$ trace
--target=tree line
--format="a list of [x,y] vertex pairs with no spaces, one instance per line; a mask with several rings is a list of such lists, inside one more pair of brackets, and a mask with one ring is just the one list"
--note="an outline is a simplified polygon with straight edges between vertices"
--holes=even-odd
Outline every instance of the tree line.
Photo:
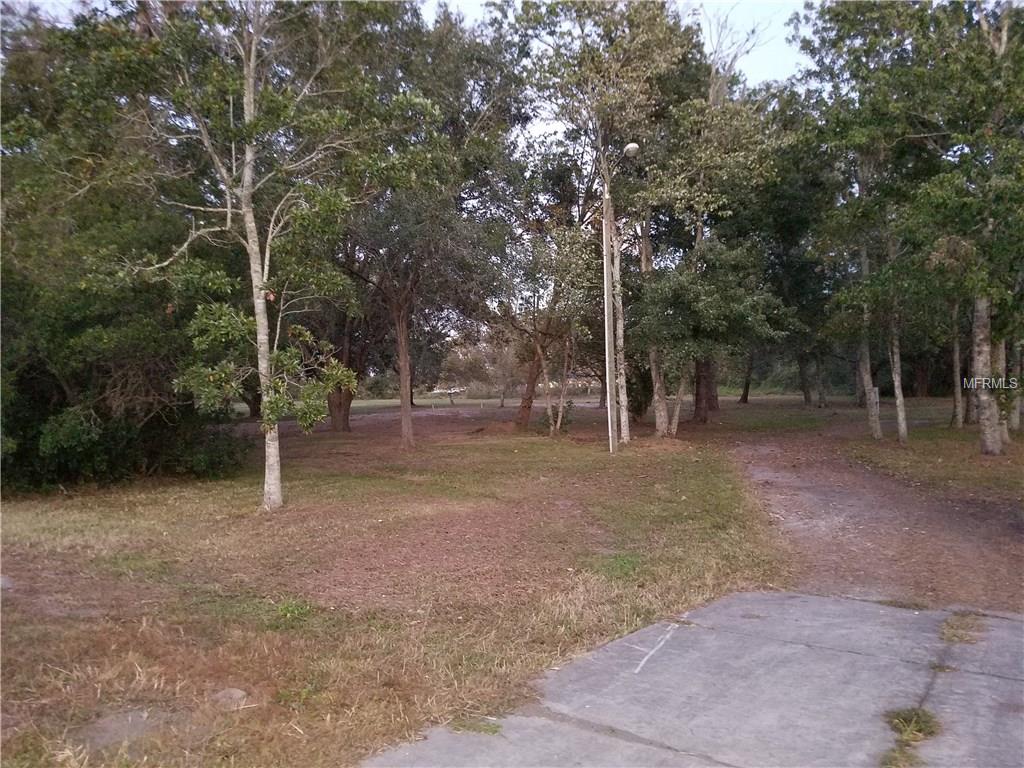
[[[899,442],[910,440],[903,379],[906,356],[945,367],[954,428],[977,421],[982,453],[999,454],[1020,424],[1020,399],[1012,389],[964,388],[964,378],[1020,378],[1024,337],[1024,52],[1024,10],[1009,3],[824,3],[791,20],[792,38],[809,62],[791,81],[750,87],[737,67],[757,38],[665,3],[497,2],[476,26],[442,5],[431,21],[412,3],[167,3],[138,0],[51,20],[34,8],[5,8],[3,35],[3,467],[6,486],[112,479],[142,472],[217,473],[241,455],[229,430],[218,428],[230,404],[244,400],[263,427],[266,508],[283,504],[278,424],[292,417],[306,430],[325,418],[345,431],[356,387],[381,371],[397,371],[402,446],[414,447],[414,383],[435,380],[453,343],[473,349],[522,395],[515,422],[526,428],[540,387],[548,429],[558,433],[568,405],[566,384],[575,373],[600,379],[621,442],[629,442],[631,422],[652,411],[657,436],[675,435],[689,393],[697,423],[717,409],[720,369],[726,359],[745,361],[747,384],[759,360],[793,359],[806,402],[825,403],[828,370],[853,371],[871,435],[881,439],[880,376],[891,378]],[[610,366],[604,369],[604,280],[611,287]]]

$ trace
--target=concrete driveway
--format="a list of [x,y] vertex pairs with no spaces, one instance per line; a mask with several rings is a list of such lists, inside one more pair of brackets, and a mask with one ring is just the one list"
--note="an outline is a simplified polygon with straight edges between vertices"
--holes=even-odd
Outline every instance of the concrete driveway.
[[974,642],[945,642],[942,629],[951,611],[918,611],[859,600],[784,593],[734,594],[671,621],[650,626],[552,671],[541,681],[539,702],[470,730],[431,729],[425,739],[375,755],[365,766],[877,766],[897,741],[883,714],[892,709],[923,707],[937,716],[941,732],[912,748],[926,766],[995,768],[1024,766],[1024,624],[1021,616],[988,613],[981,616]]

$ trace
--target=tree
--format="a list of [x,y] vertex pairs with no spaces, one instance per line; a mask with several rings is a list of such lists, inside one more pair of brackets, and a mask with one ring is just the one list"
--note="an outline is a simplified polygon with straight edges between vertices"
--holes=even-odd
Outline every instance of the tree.
[[[360,98],[345,100],[337,94],[362,92],[362,73],[345,59],[357,46],[370,45],[375,23],[385,20],[390,11],[377,7],[328,4],[276,4],[256,0],[222,5],[170,6],[139,5],[140,18],[153,42],[146,64],[155,72],[147,98],[124,115],[146,135],[150,149],[165,157],[170,174],[200,178],[200,201],[168,196],[167,203],[187,211],[194,221],[188,238],[164,260],[139,266],[138,270],[156,270],[186,256],[195,241],[215,238],[242,246],[247,261],[264,434],[265,469],[263,507],[274,510],[283,504],[277,420],[294,406],[304,427],[327,412],[313,407],[313,396],[332,383],[351,382],[351,373],[322,353],[326,350],[307,333],[297,332],[295,347],[284,349],[287,303],[302,304],[314,299],[326,285],[327,273],[320,271],[314,285],[297,283],[313,273],[300,267],[290,274],[276,267],[275,253],[285,237],[297,237],[300,223],[308,230],[316,227],[309,211],[339,213],[352,202],[345,189],[329,183],[334,165],[360,147],[360,130],[377,115],[364,113]],[[239,339],[249,321],[220,307],[197,317],[197,338],[207,351],[211,335]],[[246,371],[225,360],[210,383],[219,384],[224,393],[235,390]],[[204,379],[195,373],[181,380],[189,387],[200,385]],[[212,391],[197,391],[202,400],[213,401]],[[324,364],[320,374],[307,367],[311,363]],[[279,299],[276,320],[270,307]]]
[[570,142],[577,143],[589,161],[591,185],[600,184],[602,205],[601,218],[608,230],[612,257],[611,278],[613,296],[615,383],[607,385],[616,406],[620,441],[629,442],[629,427],[622,273],[623,242],[616,212],[613,182],[625,146],[642,135],[656,108],[658,80],[669,74],[692,48],[692,37],[680,33],[681,24],[665,5],[658,3],[564,3],[545,5],[524,2],[520,22],[532,31],[540,52],[535,59],[534,79]]
[[[237,282],[222,254],[209,247],[197,248],[190,262],[175,265],[159,279],[132,279],[123,266],[147,254],[159,259],[188,235],[188,221],[181,213],[162,204],[158,185],[142,184],[135,157],[140,140],[115,107],[146,86],[150,73],[139,65],[146,41],[96,14],[79,15],[71,26],[54,24],[30,9],[20,17],[5,7],[3,102],[3,265],[3,461],[5,485],[43,485],[90,480],[102,482],[158,471],[218,474],[241,460],[240,443],[222,431],[207,429],[211,420],[197,413],[191,397],[175,391],[171,382],[192,360],[186,329],[194,308],[210,299],[231,297]],[[115,63],[108,54],[115,48],[127,54]]]

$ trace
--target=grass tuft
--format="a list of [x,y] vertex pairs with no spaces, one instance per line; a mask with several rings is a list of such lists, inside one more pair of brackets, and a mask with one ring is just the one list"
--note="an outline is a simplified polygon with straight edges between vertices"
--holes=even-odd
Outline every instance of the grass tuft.
[[972,644],[977,642],[981,633],[985,632],[985,625],[981,616],[967,612],[958,612],[947,618],[943,623],[940,630],[940,636],[943,641],[949,643],[955,643]]
[[914,749],[915,745],[926,739],[937,735],[940,731],[940,725],[936,717],[928,710],[918,707],[887,711],[883,716],[897,736],[897,745],[884,754],[881,763],[882,768],[913,768],[924,764]]

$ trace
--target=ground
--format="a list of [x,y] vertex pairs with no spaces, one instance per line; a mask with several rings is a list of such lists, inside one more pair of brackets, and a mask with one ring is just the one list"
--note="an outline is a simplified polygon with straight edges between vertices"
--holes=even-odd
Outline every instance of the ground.
[[[1024,763],[1024,729],[1020,728],[1024,687],[1024,658],[1019,645],[1024,626],[1020,617],[915,610],[860,600],[778,592],[736,594],[631,634],[546,675],[540,686],[540,700],[505,717],[486,720],[487,730],[432,729],[425,739],[372,757],[367,768],[584,765],[709,767],[714,766],[835,766],[872,768],[923,764],[953,768],[1016,768]],[[946,632],[949,625],[970,618],[973,628],[971,635]]]
[[981,459],[969,439],[941,430],[946,403],[911,401],[915,442],[909,450],[862,440],[862,411],[844,406],[820,411],[781,397],[740,407],[730,403],[710,426],[685,425],[678,440],[660,442],[644,436],[614,459],[602,452],[601,412],[582,403],[568,437],[518,436],[506,429],[513,409],[478,403],[417,408],[418,451],[398,452],[396,413],[381,405],[356,411],[351,436],[322,430],[308,437],[284,430],[286,510],[274,514],[258,513],[258,467],[230,480],[203,483],[159,482],[4,502],[3,765],[152,763],[163,765],[345,765],[440,723],[468,729],[531,698],[537,674],[615,638],[733,591],[782,589],[886,599],[902,605],[1021,610],[1023,453],[1018,443],[1007,457]]

